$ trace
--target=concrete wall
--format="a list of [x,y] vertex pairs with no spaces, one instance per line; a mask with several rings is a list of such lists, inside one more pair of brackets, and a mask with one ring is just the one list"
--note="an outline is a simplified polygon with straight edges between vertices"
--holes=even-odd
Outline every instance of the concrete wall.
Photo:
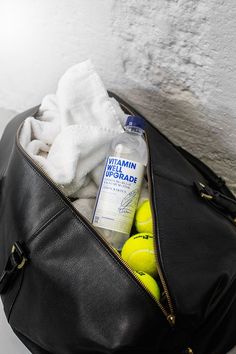
[[0,107],[18,111],[39,103],[44,95],[55,90],[58,78],[69,66],[91,57],[106,85],[127,98],[174,141],[181,144],[201,158],[227,179],[229,185],[236,191],[236,117],[236,43],[234,39],[236,31],[236,4],[234,0],[131,0],[127,1],[123,0],[0,0]]

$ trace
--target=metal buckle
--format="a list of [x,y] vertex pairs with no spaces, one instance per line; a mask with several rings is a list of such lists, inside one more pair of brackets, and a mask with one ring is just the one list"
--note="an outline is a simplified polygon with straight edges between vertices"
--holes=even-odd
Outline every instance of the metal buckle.
[[19,242],[15,242],[12,247],[10,255],[5,266],[5,268],[0,276],[0,294],[4,293],[7,289],[9,285],[14,279],[18,272],[20,270],[24,267],[27,260],[26,256],[21,244]]
[[12,247],[11,253],[16,255],[19,260],[19,264],[17,261],[17,269],[22,269],[24,266],[27,260],[27,259],[24,255],[23,251],[19,243],[17,242],[15,242]]

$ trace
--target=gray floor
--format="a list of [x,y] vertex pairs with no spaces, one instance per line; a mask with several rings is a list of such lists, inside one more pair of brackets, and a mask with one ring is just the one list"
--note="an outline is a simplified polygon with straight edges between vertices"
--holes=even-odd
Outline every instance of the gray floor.
[[[26,354],[30,353],[26,348],[18,339],[13,332],[7,322],[3,311],[2,304],[0,304],[0,353],[3,354]],[[14,116],[14,112],[0,108],[0,137],[2,133],[5,126],[12,116]],[[230,353],[228,354],[236,354],[236,347],[234,350],[230,351]]]

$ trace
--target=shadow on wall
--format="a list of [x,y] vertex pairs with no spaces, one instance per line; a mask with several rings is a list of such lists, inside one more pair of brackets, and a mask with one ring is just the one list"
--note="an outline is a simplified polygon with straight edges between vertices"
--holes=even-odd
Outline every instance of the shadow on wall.
[[[206,108],[199,104],[197,100],[192,97],[189,91],[182,91],[181,95],[162,95],[158,92],[145,89],[135,88],[134,89],[114,91],[126,100],[128,97],[131,104],[136,108],[166,135],[176,144],[180,145],[185,148],[194,155],[201,159],[226,180],[227,184],[236,195],[236,180],[235,176],[236,166],[235,136],[232,133],[232,124],[235,122],[230,114],[207,110]],[[9,120],[16,114],[16,112],[0,108],[0,137]],[[177,99],[177,96],[182,97]]]
[[199,158],[226,180],[227,184],[236,195],[236,181],[235,177],[236,165],[236,160],[235,137],[232,133],[232,125],[235,121],[230,114],[215,111],[211,111],[200,104],[199,101],[192,97],[188,90],[181,92],[181,95],[161,95],[158,91],[136,88],[125,91],[116,92],[125,99],[128,97],[130,102],[133,106],[176,144],[180,145],[191,153]]

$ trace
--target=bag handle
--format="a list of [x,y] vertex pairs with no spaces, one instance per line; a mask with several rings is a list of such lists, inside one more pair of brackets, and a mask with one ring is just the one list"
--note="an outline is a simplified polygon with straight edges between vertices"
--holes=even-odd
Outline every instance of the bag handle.
[[199,182],[194,182],[194,184],[200,197],[206,200],[212,204],[219,210],[228,215],[232,221],[236,224],[236,200],[231,198],[230,198],[224,194],[221,193],[198,181]]
[[224,179],[220,177],[214,172],[206,165],[200,160],[196,157],[181,147],[179,146],[175,146],[193,166],[195,166],[200,172],[209,182],[210,186],[223,194],[228,197],[236,201],[236,198],[226,185],[226,183]]

